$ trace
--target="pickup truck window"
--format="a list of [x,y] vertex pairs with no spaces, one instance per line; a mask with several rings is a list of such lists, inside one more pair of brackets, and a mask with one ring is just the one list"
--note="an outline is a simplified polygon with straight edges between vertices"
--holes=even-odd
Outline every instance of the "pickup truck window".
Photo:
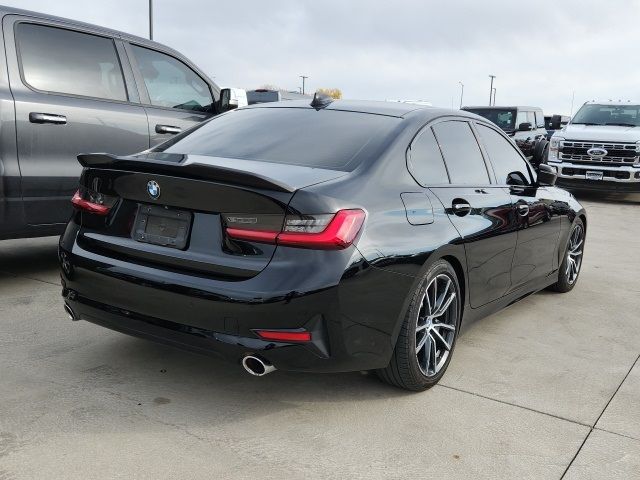
[[515,120],[516,116],[516,110],[511,109],[483,108],[466,108],[464,109],[470,112],[479,115],[489,120],[500,127],[502,129],[506,131],[511,131],[515,130],[516,126]]
[[127,96],[122,71],[113,40],[112,39],[70,30],[29,23],[19,23],[16,27],[16,36],[23,79],[31,87],[41,91],[76,95],[114,100],[127,101]]
[[132,45],[132,49],[139,68],[142,74],[151,104],[155,106],[207,112],[211,111],[213,107],[213,98],[208,84],[190,68],[180,61],[168,55],[149,49]]

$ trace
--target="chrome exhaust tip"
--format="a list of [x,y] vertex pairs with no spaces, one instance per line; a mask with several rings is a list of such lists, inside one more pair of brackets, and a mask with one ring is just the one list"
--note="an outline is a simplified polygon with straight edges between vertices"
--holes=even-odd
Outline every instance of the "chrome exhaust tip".
[[248,355],[242,358],[242,364],[245,370],[252,375],[257,376],[263,376],[276,370],[276,367],[258,357],[250,355]]
[[64,305],[64,309],[68,316],[70,320],[74,321],[78,320],[78,319],[73,310],[66,302]]

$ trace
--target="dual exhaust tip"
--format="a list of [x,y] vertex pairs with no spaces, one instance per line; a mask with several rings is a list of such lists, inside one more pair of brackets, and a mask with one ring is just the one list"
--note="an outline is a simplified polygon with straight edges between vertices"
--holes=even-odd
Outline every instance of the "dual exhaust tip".
[[252,375],[260,377],[272,372],[277,368],[270,363],[256,356],[248,355],[242,358],[242,365],[247,372]]

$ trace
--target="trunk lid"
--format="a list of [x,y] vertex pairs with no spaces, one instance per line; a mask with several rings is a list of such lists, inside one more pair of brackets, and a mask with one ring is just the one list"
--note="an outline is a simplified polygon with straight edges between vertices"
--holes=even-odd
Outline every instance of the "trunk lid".
[[84,166],[81,183],[84,193],[112,205],[107,215],[99,215],[78,211],[76,219],[82,226],[78,238],[79,245],[94,252],[168,270],[232,280],[243,280],[256,275],[267,266],[277,247],[269,244],[229,239],[223,230],[228,221],[249,223],[259,229],[280,229],[288,212],[288,204],[296,190],[344,176],[347,172],[307,167],[213,157],[154,153],[128,157],[117,157],[105,154],[79,155],[79,161]]

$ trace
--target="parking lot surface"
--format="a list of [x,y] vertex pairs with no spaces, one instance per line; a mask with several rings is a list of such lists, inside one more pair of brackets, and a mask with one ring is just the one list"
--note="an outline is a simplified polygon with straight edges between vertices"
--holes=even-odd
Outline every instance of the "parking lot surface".
[[309,479],[386,478],[480,478],[531,479],[640,478],[640,201],[640,196],[602,198],[582,195],[589,217],[584,266],[578,286],[568,295],[541,292],[471,326],[460,338],[450,368],[439,385],[424,393],[408,393],[383,384],[370,374],[311,375],[279,372],[260,378],[249,377],[241,367],[112,332],[85,322],[70,322],[63,311],[56,261],[56,238],[0,241],[0,480],[116,478],[138,479],[263,478]]

